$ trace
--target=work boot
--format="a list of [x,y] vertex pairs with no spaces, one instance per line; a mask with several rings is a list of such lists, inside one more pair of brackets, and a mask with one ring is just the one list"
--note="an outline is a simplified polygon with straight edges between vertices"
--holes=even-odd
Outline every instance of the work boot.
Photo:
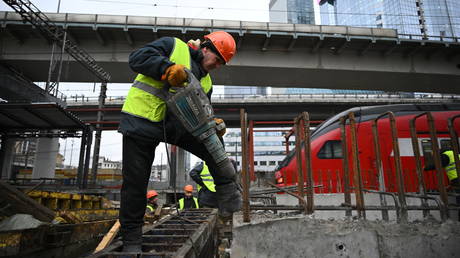
[[242,206],[242,199],[240,191],[239,191],[236,182],[226,184],[222,185],[216,185],[216,190],[218,202],[219,215],[223,217],[227,217],[231,216],[235,212],[241,210]]
[[120,233],[122,237],[123,245],[122,253],[123,252],[138,253],[142,252],[142,227],[140,226],[134,226],[136,227],[131,227],[129,228],[123,227],[120,229]]

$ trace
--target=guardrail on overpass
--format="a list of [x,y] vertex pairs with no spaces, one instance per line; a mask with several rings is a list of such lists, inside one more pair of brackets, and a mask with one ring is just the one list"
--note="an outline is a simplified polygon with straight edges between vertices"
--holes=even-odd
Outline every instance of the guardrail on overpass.
[[[425,102],[429,103],[438,102],[460,102],[460,95],[442,94],[389,94],[385,93],[379,94],[326,94],[275,94],[265,95],[243,94],[213,94],[211,101],[214,103],[234,103],[238,102],[245,103],[258,103],[262,102],[267,103],[274,102],[272,103],[289,101],[294,102],[311,102],[318,101],[351,102],[356,101],[375,102],[376,104],[384,102],[403,103],[421,103]],[[74,95],[67,98],[68,106],[93,105],[97,105],[99,97],[95,96]],[[126,97],[127,96],[106,96],[106,104],[111,105],[122,105]]]

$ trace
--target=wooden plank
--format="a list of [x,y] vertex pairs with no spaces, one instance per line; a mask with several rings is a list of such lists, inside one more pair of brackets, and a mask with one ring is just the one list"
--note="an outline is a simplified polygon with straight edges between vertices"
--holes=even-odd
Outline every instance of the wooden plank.
[[117,220],[109,231],[104,237],[95,250],[94,253],[96,253],[104,249],[108,246],[109,246],[113,239],[114,239],[120,228],[120,224],[119,220]]
[[4,212],[8,213],[9,210],[12,215],[18,213],[30,214],[40,221],[51,222],[55,217],[55,213],[51,210],[35,201],[31,198],[25,194],[14,187],[4,182],[0,182],[0,196],[2,196],[3,202],[7,203],[2,205],[10,205]]
[[161,214],[162,208],[163,205],[161,203],[156,209],[154,213],[154,217],[157,218],[159,218]]

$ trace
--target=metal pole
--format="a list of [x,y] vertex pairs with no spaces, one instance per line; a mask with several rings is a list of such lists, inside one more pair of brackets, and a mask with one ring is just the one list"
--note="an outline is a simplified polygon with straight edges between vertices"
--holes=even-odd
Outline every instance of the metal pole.
[[86,147],[87,135],[89,132],[88,128],[85,128],[82,132],[80,150],[79,159],[78,163],[77,182],[77,186],[82,189],[83,174],[85,153]]
[[105,103],[107,87],[107,82],[102,82],[98,101],[97,123],[96,128],[95,139],[95,143],[93,152],[92,173],[92,178],[91,182],[94,186],[96,184],[97,180],[98,163],[100,150],[100,145],[102,132],[100,123],[103,119],[104,114],[102,110],[103,110]]
[[[377,119],[374,119],[372,125],[373,141],[376,160],[376,163],[378,171],[379,191],[386,191],[384,174],[383,169],[380,150],[380,144],[378,136]],[[382,216],[383,220],[388,221],[389,219],[388,210],[382,210]],[[379,195],[381,205],[386,207],[387,205],[386,199],[384,195]]]
[[433,117],[431,113],[427,112],[426,114],[428,123],[431,142],[433,153],[433,157],[437,174],[438,183],[438,187],[440,192],[440,196],[443,203],[443,214],[441,214],[443,220],[449,218],[448,203],[448,198],[446,189],[445,185],[446,185],[444,178],[444,170],[441,164],[438,142]]
[[64,36],[62,44],[60,56],[59,63],[58,74],[56,79],[55,94],[53,94],[57,97],[58,96],[58,92],[60,80],[61,75],[62,71],[63,56],[65,51],[66,41],[67,34],[67,30],[64,30]]
[[[297,181],[298,194],[303,200],[304,196],[304,192],[303,190],[305,183],[303,174],[303,170],[302,149],[302,134],[303,126],[299,125],[302,120],[301,116],[298,117],[294,119],[295,129],[295,139],[296,145],[295,149],[296,153],[296,158],[297,170],[298,174]],[[300,201],[299,200],[299,205],[301,205]]]
[[252,121],[249,121],[248,138],[248,160],[250,180],[253,181],[255,181],[256,180],[254,164],[254,121],[250,120]]
[[[415,120],[419,117],[421,116],[419,115],[411,119],[409,122],[412,146],[414,154],[417,174],[418,175],[419,185],[419,193],[420,191],[425,198],[427,196],[425,179],[423,173],[420,150],[418,141],[417,136]],[[422,197],[422,206],[426,207],[428,204],[426,199]],[[423,210],[423,216],[426,217],[430,214],[428,210]]]
[[396,173],[396,177],[398,188],[398,195],[400,203],[401,213],[401,222],[407,222],[408,220],[407,205],[405,195],[404,181],[401,167],[402,167],[401,163],[399,145],[397,139],[397,133],[395,117],[393,112],[386,112],[389,116],[391,131],[393,148],[394,152],[394,162]]
[[311,156],[310,133],[310,121],[308,112],[304,112],[302,113],[304,124],[303,122],[304,130],[304,144],[305,152],[304,150],[305,157],[306,169],[307,199],[307,214],[312,214],[314,211],[314,199],[313,182],[313,178],[311,160]]
[[351,134],[352,149],[353,167],[354,185],[358,217],[366,218],[363,193],[362,189],[363,189],[362,185],[361,174],[359,163],[359,159],[358,154],[359,156],[358,146],[355,117],[353,111],[349,115]]
[[247,132],[247,115],[244,109],[240,109],[240,114],[241,136],[241,150],[242,164],[241,169],[242,173],[243,201],[243,222],[250,222],[250,218],[249,211],[250,213],[249,200],[249,185],[250,179],[249,181],[248,160],[248,156],[247,139],[248,141]]
[[86,189],[87,188],[88,180],[89,167],[91,150],[92,140],[93,135],[92,137],[93,131],[91,127],[87,135],[87,141],[85,157],[85,162],[83,174],[82,189]]
[[[341,117],[340,120],[341,135],[342,149],[342,153],[343,157],[342,161],[343,171],[344,193],[344,202],[347,207],[351,206],[350,180],[349,177],[349,163],[348,148],[346,134],[346,129],[345,125],[346,119],[345,117]],[[352,215],[352,211],[347,209],[345,213],[348,218]]]

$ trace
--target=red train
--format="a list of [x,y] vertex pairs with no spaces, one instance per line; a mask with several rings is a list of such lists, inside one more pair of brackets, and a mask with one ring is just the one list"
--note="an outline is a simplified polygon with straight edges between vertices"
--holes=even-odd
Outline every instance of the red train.
[[[460,104],[403,104],[399,105],[370,106],[353,108],[338,114],[322,123],[311,135],[311,163],[315,188],[315,193],[330,193],[343,192],[344,187],[343,178],[342,151],[340,123],[339,119],[350,112],[354,112],[356,121],[359,163],[362,175],[363,186],[367,189],[379,190],[379,178],[375,152],[373,143],[372,124],[373,119],[386,112],[390,111],[394,113],[396,122],[398,146],[400,150],[403,177],[406,192],[417,192],[419,187],[414,154],[411,140],[409,123],[412,118],[424,112],[431,112],[433,117],[440,148],[447,148],[451,143],[448,127],[448,119],[453,116],[460,115]],[[397,191],[390,123],[388,115],[378,121],[378,127],[381,157],[384,176],[385,190],[392,192]],[[295,150],[291,150],[279,166],[275,175],[277,184],[281,186],[297,184],[297,162]],[[431,144],[426,116],[422,116],[416,120],[416,131],[423,163],[432,158]],[[437,182],[435,171],[425,171],[424,176],[428,191],[437,189]],[[454,129],[460,136],[460,118],[454,120]],[[347,122],[346,127],[348,142],[350,144],[350,127]],[[353,178],[353,168],[350,163],[349,169],[351,178]],[[349,145],[348,150],[349,157],[351,157],[351,148]],[[304,149],[302,149],[302,158],[304,159]]]

